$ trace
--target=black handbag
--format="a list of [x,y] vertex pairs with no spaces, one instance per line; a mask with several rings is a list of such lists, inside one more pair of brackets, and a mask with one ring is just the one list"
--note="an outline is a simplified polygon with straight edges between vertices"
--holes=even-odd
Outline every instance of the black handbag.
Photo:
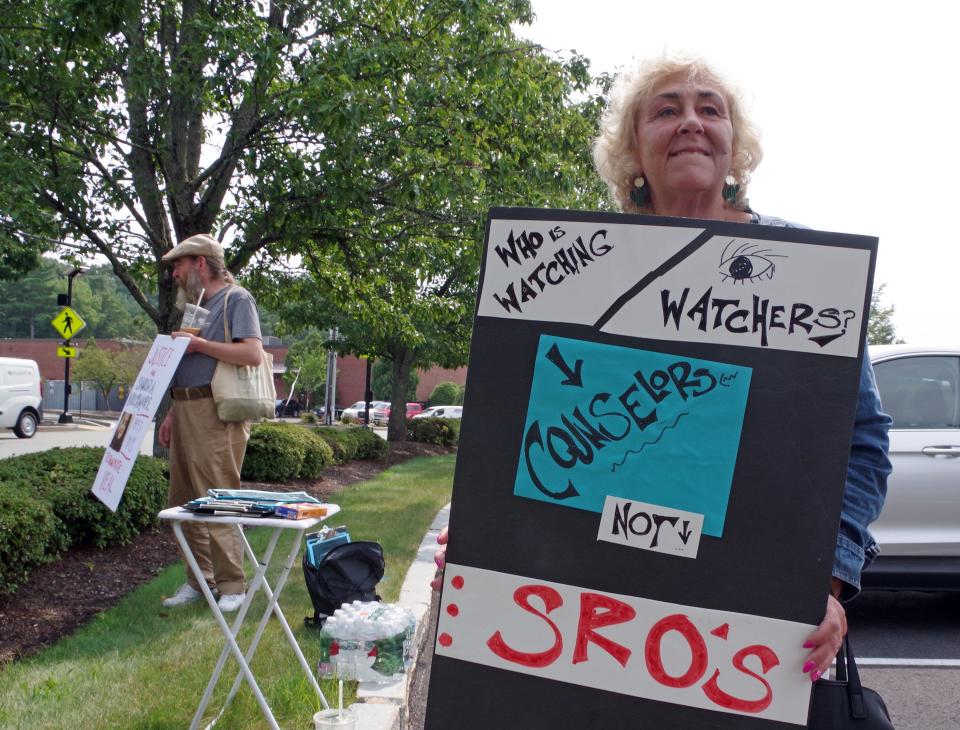
[[854,656],[850,647],[849,638],[846,637],[837,656],[837,680],[821,679],[814,683],[807,728],[814,730],[894,730],[885,702],[876,691],[862,686]]

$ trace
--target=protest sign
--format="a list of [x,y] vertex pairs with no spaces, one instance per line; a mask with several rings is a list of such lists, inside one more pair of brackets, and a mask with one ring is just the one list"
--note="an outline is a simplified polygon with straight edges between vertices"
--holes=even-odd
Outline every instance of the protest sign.
[[122,412],[100,465],[91,492],[112,511],[116,511],[146,432],[151,422],[189,343],[189,338],[173,338],[167,335],[157,335],[125,402]]
[[450,521],[451,528],[426,721],[426,728],[577,727],[789,728],[805,725],[811,682],[801,671],[804,639],[824,617],[861,369],[877,241],[870,237],[722,222],[547,210],[494,209],[488,221]]

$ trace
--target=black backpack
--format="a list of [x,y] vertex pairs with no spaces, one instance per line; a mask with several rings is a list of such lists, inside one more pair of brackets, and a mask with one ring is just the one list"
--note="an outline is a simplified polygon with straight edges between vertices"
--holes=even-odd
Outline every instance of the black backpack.
[[313,617],[305,617],[305,624],[321,628],[324,621],[344,603],[356,600],[365,601],[379,601],[380,597],[374,589],[383,576],[385,567],[382,547],[378,542],[358,541],[339,545],[331,549],[322,557],[318,566],[312,566],[305,553],[302,562],[305,580],[315,612]]

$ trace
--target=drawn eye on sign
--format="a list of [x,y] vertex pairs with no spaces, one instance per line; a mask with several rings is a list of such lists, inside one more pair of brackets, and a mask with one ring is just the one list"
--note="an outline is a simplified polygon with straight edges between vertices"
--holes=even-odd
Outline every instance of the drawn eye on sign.
[[788,258],[784,255],[772,253],[772,249],[760,249],[756,244],[749,242],[738,244],[737,239],[732,239],[725,247],[721,256],[719,272],[724,282],[731,280],[742,283],[747,281],[756,282],[773,279],[776,268],[773,258]]

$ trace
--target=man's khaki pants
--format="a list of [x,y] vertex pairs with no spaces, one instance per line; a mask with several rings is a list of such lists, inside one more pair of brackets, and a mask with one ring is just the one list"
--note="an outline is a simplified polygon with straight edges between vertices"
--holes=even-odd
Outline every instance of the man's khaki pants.
[[[238,489],[243,458],[250,431],[248,422],[224,423],[218,419],[213,397],[191,400],[174,401],[170,454],[170,480],[168,506],[180,506],[193,499],[205,496],[210,488]],[[184,522],[183,531],[208,585],[224,595],[244,593],[243,545],[236,526]],[[187,568],[187,581],[196,590],[201,590],[192,571]]]

